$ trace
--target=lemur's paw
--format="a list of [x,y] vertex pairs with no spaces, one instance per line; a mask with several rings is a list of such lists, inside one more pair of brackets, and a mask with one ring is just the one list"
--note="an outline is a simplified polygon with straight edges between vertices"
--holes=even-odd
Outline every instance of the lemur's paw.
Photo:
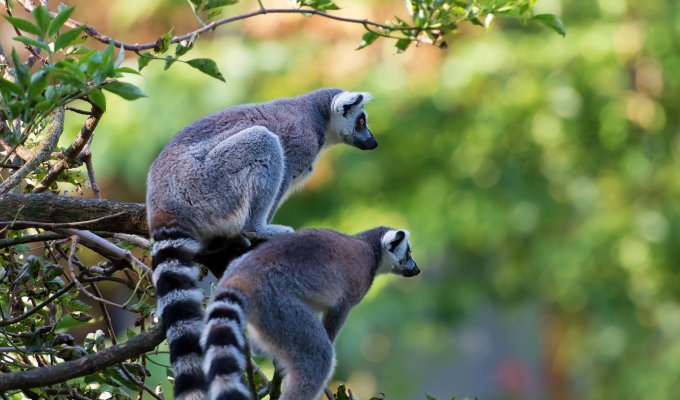
[[247,239],[254,240],[266,240],[271,238],[277,236],[294,232],[294,229],[288,226],[272,224],[271,225],[267,225],[257,229],[256,231],[244,232],[242,233]]

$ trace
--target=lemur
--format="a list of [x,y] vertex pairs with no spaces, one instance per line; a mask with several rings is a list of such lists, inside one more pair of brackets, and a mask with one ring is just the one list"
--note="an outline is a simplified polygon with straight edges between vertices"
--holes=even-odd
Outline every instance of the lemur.
[[201,351],[198,341],[203,328],[202,291],[197,285],[199,269],[195,261],[202,261],[218,278],[231,259],[246,251],[250,245],[294,230],[289,227],[270,223],[280,203],[309,176],[321,151],[332,144],[345,143],[363,150],[376,149],[377,143],[367,125],[367,116],[362,105],[370,99],[369,93],[344,91],[337,89],[322,89],[294,98],[280,99],[265,103],[235,106],[198,119],[180,131],[165,147],[150,167],[146,201],[149,229],[153,240],[152,251],[153,280],[157,296],[157,309],[167,336],[175,382],[175,399],[197,399],[202,397],[206,386],[201,366]]
[[[333,374],[335,361],[332,343],[346,319],[351,308],[361,300],[370,288],[376,274],[388,272],[410,277],[420,272],[411,255],[407,231],[378,226],[353,236],[330,230],[312,229],[273,238],[234,261],[221,280],[206,311],[206,324],[201,340],[204,356],[203,369],[209,386],[208,398],[212,400],[251,400],[251,395],[241,378],[247,362],[245,328],[254,347],[273,356],[277,365],[282,366],[284,373],[284,389],[280,400],[315,400]],[[322,320],[317,319],[317,312],[322,314]]]

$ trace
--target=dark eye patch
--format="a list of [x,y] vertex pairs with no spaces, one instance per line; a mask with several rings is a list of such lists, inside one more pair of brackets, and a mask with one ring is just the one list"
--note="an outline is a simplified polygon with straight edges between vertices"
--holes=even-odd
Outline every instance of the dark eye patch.
[[356,130],[360,130],[364,128],[366,124],[365,114],[361,114],[357,119],[356,121],[355,128]]

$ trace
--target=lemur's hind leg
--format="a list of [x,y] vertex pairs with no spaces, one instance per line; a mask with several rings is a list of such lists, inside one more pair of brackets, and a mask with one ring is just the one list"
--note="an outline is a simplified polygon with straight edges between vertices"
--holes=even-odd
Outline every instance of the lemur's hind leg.
[[272,208],[276,206],[276,199],[282,183],[285,170],[285,160],[283,151],[278,137],[264,127],[255,126],[228,137],[214,148],[206,158],[206,163],[215,167],[207,170],[220,171],[211,184],[226,186],[225,196],[221,200],[221,212],[233,219],[227,223],[240,226],[227,227],[231,234],[242,234],[249,239],[267,239],[273,236],[294,231],[290,227],[268,223],[268,217]]
[[[283,379],[284,387],[283,392],[279,400],[307,400],[317,399],[322,392],[334,369],[335,361],[332,344],[325,330],[312,310],[304,303],[297,299],[286,299],[275,307],[270,307],[271,301],[267,299],[261,299],[262,303],[252,308],[269,307],[266,313],[252,313],[249,322],[255,330],[262,341],[262,347],[276,359],[275,365],[278,371],[283,370]],[[285,297],[274,294],[278,300]]]

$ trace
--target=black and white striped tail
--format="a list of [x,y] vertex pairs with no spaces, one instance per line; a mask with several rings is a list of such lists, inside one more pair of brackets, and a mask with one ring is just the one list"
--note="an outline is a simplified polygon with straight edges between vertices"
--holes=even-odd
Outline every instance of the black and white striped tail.
[[200,249],[200,243],[183,230],[171,227],[165,227],[151,232],[154,242],[152,246],[153,280],[156,288],[157,300],[157,314],[161,319],[170,349],[170,358],[175,379],[174,384],[174,398],[184,400],[199,400],[204,398],[207,387],[202,368],[202,353],[200,345],[200,336],[203,330],[203,313],[202,309],[203,291],[197,286],[199,267],[192,261],[194,256]]
[[245,348],[246,344],[244,335],[245,321],[245,305],[243,297],[237,291],[227,288],[219,288],[216,292],[206,311],[205,327],[201,340],[201,345],[204,351],[204,361],[203,368],[206,380],[209,384],[208,399],[213,400],[251,400],[251,395],[242,378],[247,363]]

